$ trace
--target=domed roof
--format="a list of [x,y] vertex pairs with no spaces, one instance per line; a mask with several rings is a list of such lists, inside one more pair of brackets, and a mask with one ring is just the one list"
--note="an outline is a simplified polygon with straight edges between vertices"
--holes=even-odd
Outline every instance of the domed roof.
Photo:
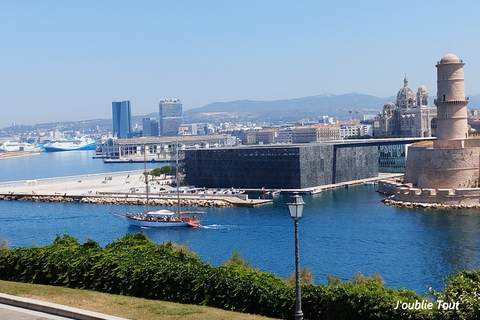
[[441,59],[440,63],[456,63],[460,62],[457,56],[453,54],[447,54]]
[[396,108],[396,106],[393,102],[389,101],[386,103],[385,103],[383,107],[384,109],[389,108]]
[[388,102],[384,104],[383,109],[383,115],[387,116],[388,117],[392,116],[394,111],[395,111],[396,107],[396,106],[393,102],[389,101]]
[[422,84],[423,85],[420,85],[417,92],[421,94],[428,94],[426,87]]
[[397,96],[397,101],[402,100],[416,99],[415,98],[415,94],[411,88],[407,86],[404,86],[398,91]]

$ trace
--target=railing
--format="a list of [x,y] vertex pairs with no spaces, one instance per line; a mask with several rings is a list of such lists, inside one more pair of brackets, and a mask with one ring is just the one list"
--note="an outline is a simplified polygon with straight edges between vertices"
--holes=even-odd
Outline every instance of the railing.
[[465,100],[455,100],[445,101],[441,99],[434,99],[434,104],[455,104],[461,104],[466,102],[464,101],[469,101],[469,97],[466,97]]

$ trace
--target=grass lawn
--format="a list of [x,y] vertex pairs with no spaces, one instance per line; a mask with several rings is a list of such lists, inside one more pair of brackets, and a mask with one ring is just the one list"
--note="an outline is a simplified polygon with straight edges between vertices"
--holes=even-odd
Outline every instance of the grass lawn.
[[238,319],[255,320],[265,320],[271,318],[234,312],[208,307],[175,303],[123,296],[69,288],[21,283],[5,281],[0,281],[0,292],[7,294],[40,300],[112,315],[125,318],[139,320],[195,319],[203,320],[230,319],[234,320]]

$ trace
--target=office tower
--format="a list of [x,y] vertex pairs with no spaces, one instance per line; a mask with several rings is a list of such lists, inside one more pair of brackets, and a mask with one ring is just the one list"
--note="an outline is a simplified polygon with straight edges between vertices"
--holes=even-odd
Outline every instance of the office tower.
[[113,101],[112,104],[113,131],[113,135],[115,135],[119,138],[129,138],[132,131],[131,128],[131,110],[130,101],[125,101],[117,102]]
[[178,129],[182,122],[182,104],[180,99],[162,99],[159,104],[160,126],[160,135],[165,136],[178,135]]
[[159,124],[156,118],[144,118],[143,121],[143,135],[144,137],[151,136],[159,136]]

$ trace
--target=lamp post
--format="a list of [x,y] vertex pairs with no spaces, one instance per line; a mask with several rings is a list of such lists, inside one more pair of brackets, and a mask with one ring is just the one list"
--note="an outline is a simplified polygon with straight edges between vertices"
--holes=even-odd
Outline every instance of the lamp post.
[[296,308],[294,316],[296,320],[303,320],[303,314],[301,306],[301,299],[300,276],[300,266],[299,251],[298,228],[298,220],[302,217],[304,202],[301,196],[297,194],[293,194],[290,198],[287,204],[291,217],[294,221],[295,235],[295,275],[296,297]]

